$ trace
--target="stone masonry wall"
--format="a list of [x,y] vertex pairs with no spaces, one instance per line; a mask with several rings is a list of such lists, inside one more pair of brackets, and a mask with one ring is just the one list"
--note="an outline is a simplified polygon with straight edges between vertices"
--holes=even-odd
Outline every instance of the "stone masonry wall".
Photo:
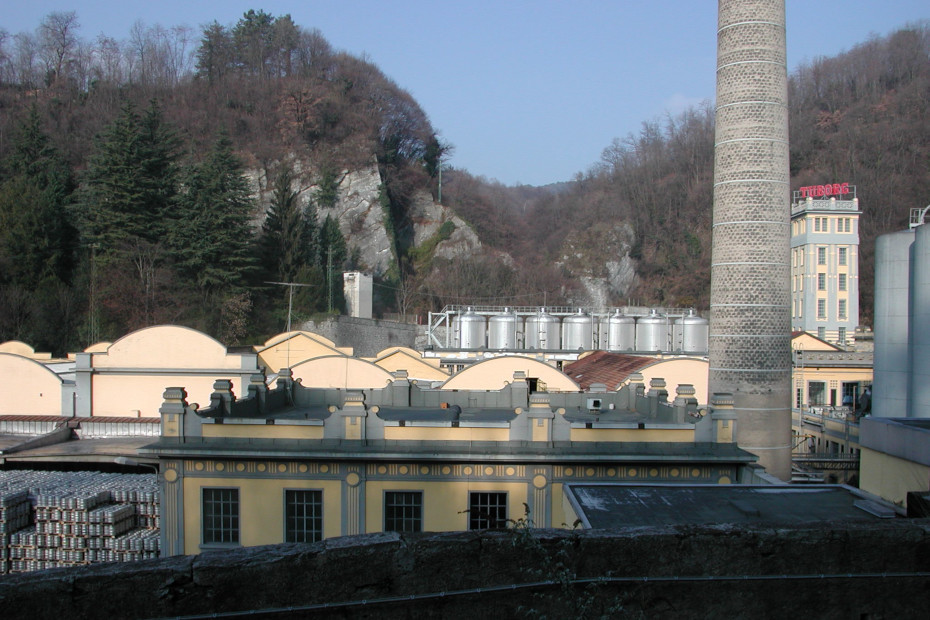
[[[418,617],[466,618],[535,616],[560,617],[647,617],[660,620],[687,617],[923,618],[930,590],[930,524],[926,520],[903,520],[777,528],[753,528],[726,526],[633,528],[619,531],[523,530],[404,535],[390,533],[331,539],[320,543],[276,545],[146,561],[131,565],[98,565],[77,569],[60,569],[0,578],[0,613],[4,619],[152,617],[256,611],[259,618],[286,607],[296,608],[273,617],[355,618]],[[573,583],[577,579],[593,579],[609,578],[599,583]]]
[[337,346],[353,347],[355,357],[373,357],[382,350],[394,346],[414,347],[416,341],[418,328],[414,325],[386,320],[341,316],[321,321],[308,321],[299,328],[319,334],[333,341]]

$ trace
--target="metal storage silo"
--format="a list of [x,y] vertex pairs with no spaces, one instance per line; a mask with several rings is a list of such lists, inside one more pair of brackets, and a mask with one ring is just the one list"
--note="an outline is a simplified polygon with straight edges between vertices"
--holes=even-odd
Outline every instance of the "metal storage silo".
[[615,313],[606,319],[601,321],[600,342],[600,349],[610,351],[620,351],[633,350],[635,346],[635,318],[623,315],[618,308]]
[[558,349],[560,344],[560,322],[558,318],[547,313],[545,308],[540,308],[539,313],[526,319],[525,324],[524,336],[525,340],[525,348],[530,349]]
[[912,277],[911,306],[913,314],[910,333],[911,345],[910,410],[907,417],[930,418],[930,330],[928,326],[930,322],[930,223],[919,225],[915,230],[915,239],[912,251]]
[[874,306],[875,322],[873,364],[873,386],[872,415],[876,417],[906,417],[910,408],[910,353],[909,349],[910,327],[912,323],[910,296],[912,279],[911,272],[912,247],[915,240],[915,231],[911,229],[886,234],[876,238],[875,253]]
[[636,335],[636,351],[666,351],[668,348],[668,327],[667,318],[663,315],[659,314],[653,309],[649,316],[641,317],[637,320],[635,331]]
[[687,316],[683,316],[675,321],[673,327],[673,350],[685,353],[706,353],[708,349],[709,324],[707,320],[696,315],[692,308]]
[[466,349],[477,349],[485,346],[485,318],[477,314],[469,307],[459,320],[459,348]]
[[585,314],[583,310],[579,310],[577,314],[565,318],[562,322],[562,350],[591,350],[593,347],[593,320],[591,316]]
[[510,311],[510,308],[505,308],[505,314],[491,316],[488,322],[488,345],[490,349],[503,349],[512,350],[518,348],[517,333],[517,318],[515,314]]

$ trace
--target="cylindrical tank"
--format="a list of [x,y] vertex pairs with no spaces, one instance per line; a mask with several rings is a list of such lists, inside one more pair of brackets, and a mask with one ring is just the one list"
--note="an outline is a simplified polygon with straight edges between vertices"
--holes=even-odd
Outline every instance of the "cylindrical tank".
[[925,223],[915,228],[915,239],[912,249],[912,277],[913,289],[911,293],[911,305],[912,311],[910,335],[911,371],[910,384],[911,392],[909,417],[922,418],[930,418],[930,328],[930,253],[930,223]]
[[663,315],[659,314],[653,309],[649,315],[638,319],[635,327],[636,341],[635,345],[637,351],[664,351],[668,349],[668,327],[667,318]]
[[706,353],[708,349],[709,324],[707,320],[696,315],[693,309],[688,314],[676,320],[673,326],[673,350],[685,353]]
[[525,322],[524,339],[525,337],[525,348],[530,349],[558,349],[560,345],[560,335],[559,330],[560,322],[558,318],[551,315],[546,312],[546,308],[540,308],[540,310],[536,315],[528,317]]
[[910,293],[912,248],[916,232],[912,229],[882,235],[876,239],[874,292],[875,324],[873,362],[874,366],[873,379],[872,415],[876,417],[905,417],[910,408],[908,339],[911,322],[911,305],[907,299]]
[[512,350],[518,348],[517,333],[517,318],[515,314],[510,311],[510,308],[505,308],[505,313],[500,315],[495,315],[489,318],[488,323],[488,343],[489,349],[501,349]]
[[579,310],[576,314],[564,318],[562,322],[562,350],[589,350],[593,349],[593,320],[591,316],[585,314],[583,310]]
[[633,350],[635,346],[635,318],[623,315],[618,308],[615,313],[607,318],[602,320],[600,324],[600,349],[608,351],[622,351]]
[[485,346],[485,318],[477,314],[469,307],[459,320],[459,347],[463,349],[477,349]]

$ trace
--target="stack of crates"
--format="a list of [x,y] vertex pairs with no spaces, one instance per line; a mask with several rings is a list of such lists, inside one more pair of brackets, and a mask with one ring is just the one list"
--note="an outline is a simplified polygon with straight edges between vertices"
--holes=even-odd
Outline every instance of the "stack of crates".
[[0,493],[0,574],[5,574],[9,572],[9,543],[11,535],[31,524],[31,505],[28,492],[24,490]]
[[[10,497],[7,503],[24,507],[18,508],[26,517],[15,523],[16,530],[3,539],[2,556],[6,572],[17,573],[49,568],[79,566],[95,562],[134,561],[159,557],[159,547],[157,477],[153,475],[139,475],[92,472],[21,472],[0,472],[0,497]],[[15,492],[5,490],[17,487]]]

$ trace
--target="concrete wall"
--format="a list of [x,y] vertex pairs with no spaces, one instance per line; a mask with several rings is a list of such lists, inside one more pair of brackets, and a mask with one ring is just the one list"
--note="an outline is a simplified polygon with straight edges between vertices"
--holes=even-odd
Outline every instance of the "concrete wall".
[[[0,596],[4,619],[163,617],[297,607],[274,617],[297,618],[393,617],[441,617],[447,619],[533,615],[566,617],[597,616],[670,620],[684,617],[921,618],[930,582],[930,532],[925,520],[891,520],[829,526],[760,528],[726,526],[647,528],[575,532],[535,530],[408,535],[380,534],[329,540],[321,543],[280,545],[140,562],[131,566],[107,564],[75,569],[59,569],[0,578]],[[572,585],[572,579],[610,579],[597,585]],[[548,580],[554,583],[532,587],[523,584]]]

